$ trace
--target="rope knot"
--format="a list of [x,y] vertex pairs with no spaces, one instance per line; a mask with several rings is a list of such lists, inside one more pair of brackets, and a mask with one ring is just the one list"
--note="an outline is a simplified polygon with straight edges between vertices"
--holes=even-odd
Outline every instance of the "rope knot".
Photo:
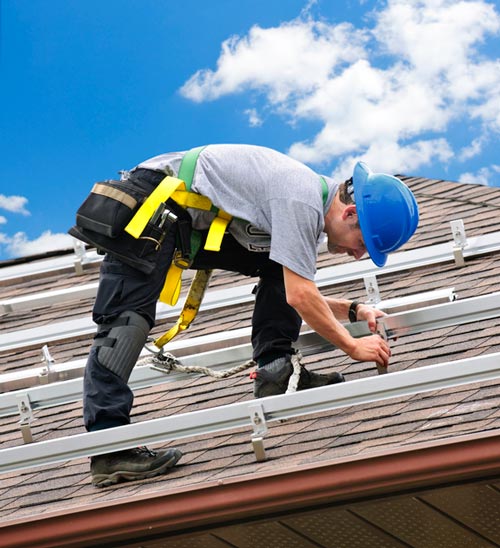
[[163,373],[169,374],[173,371],[177,369],[177,366],[181,364],[174,355],[170,353],[165,353],[162,351],[158,352],[151,358],[151,362],[155,365],[155,369],[161,370]]

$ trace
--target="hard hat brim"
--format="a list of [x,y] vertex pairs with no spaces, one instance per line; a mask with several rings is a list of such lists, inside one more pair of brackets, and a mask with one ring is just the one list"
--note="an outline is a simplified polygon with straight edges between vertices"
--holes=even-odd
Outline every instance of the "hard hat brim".
[[358,162],[354,169],[353,176],[354,198],[359,222],[364,243],[370,258],[377,267],[382,267],[386,264],[387,258],[387,254],[380,251],[377,248],[373,239],[373,231],[368,222],[368,216],[364,210],[364,204],[365,202],[364,195],[367,184],[372,173],[366,164],[362,162]]

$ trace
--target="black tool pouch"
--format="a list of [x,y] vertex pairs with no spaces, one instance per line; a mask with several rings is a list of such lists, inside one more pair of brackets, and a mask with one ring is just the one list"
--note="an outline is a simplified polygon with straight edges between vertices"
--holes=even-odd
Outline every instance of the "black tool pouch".
[[141,177],[130,176],[126,181],[118,181],[110,180],[96,183],[89,195],[76,212],[76,225],[69,230],[69,234],[78,239],[97,248],[98,252],[109,253],[129,265],[149,275],[155,269],[161,244],[173,224],[168,223],[161,228],[151,223],[147,224],[140,238],[136,239],[124,231],[125,228],[146,198],[166,175],[147,170],[140,170]]
[[108,180],[94,184],[90,194],[78,209],[76,216],[76,223],[78,227],[98,233],[111,238],[115,238],[121,235],[123,231],[147,195],[146,191],[137,185],[122,181]]

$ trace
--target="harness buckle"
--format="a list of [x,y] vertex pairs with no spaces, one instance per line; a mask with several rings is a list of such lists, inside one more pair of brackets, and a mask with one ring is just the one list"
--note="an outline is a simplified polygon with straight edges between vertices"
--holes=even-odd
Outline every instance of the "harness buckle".
[[176,250],[174,254],[173,263],[179,268],[185,270],[189,269],[192,264],[193,261],[190,259],[189,255],[185,255],[182,250]]

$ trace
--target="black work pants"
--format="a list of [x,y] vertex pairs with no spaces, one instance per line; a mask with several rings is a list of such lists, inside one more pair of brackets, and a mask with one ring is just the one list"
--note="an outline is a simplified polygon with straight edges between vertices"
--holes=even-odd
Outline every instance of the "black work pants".
[[[200,250],[192,267],[196,269],[222,269],[260,278],[255,290],[255,305],[252,320],[252,336],[253,358],[261,364],[280,356],[292,353],[292,343],[297,340],[302,320],[297,313],[286,301],[282,266],[269,259],[269,254],[246,251],[231,235],[225,234],[220,252]],[[173,255],[176,237],[174,227],[164,242],[159,254],[157,267],[151,275],[147,275],[108,255],[104,258],[101,268],[99,287],[93,311],[93,319],[100,326],[102,336],[106,336],[105,325],[114,320],[121,312],[132,311],[144,316],[152,328],[155,321],[156,305]],[[84,378],[84,420],[87,430],[96,430],[128,424],[134,396],[127,383],[114,373],[103,366],[98,359],[98,348],[93,346],[90,352]]]

